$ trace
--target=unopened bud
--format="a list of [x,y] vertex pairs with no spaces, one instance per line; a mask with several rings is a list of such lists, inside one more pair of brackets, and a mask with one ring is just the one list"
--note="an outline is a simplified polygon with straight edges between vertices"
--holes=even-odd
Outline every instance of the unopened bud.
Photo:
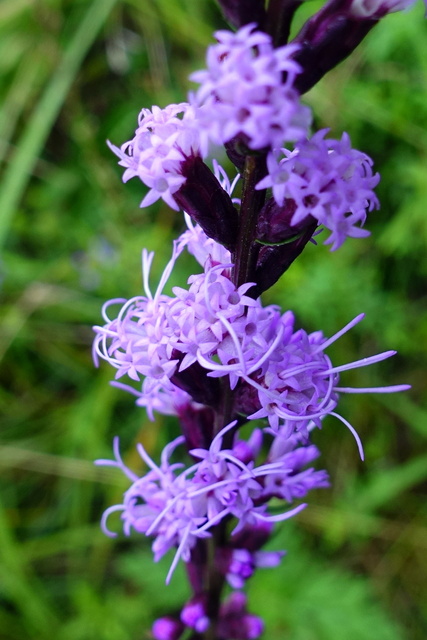
[[216,177],[199,156],[188,156],[181,165],[182,175],[186,178],[185,182],[174,195],[175,200],[182,209],[186,211],[208,236],[223,245],[230,251],[234,251],[237,236],[238,216],[230,197],[220,184]]

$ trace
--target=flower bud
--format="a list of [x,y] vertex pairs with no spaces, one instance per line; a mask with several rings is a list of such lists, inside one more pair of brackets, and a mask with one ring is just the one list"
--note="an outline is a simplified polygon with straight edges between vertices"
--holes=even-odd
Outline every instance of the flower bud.
[[152,634],[155,640],[178,640],[184,630],[184,626],[181,621],[169,616],[160,618],[155,621],[152,627]]
[[213,436],[213,430],[215,414],[210,407],[196,408],[193,404],[188,404],[178,408],[178,415],[182,431],[185,437],[188,450],[196,448],[207,448],[212,440]]
[[264,0],[217,0],[220,6],[226,20],[235,27],[237,28],[250,23],[255,23],[260,26],[263,22],[265,17]]
[[274,198],[270,198],[264,206],[259,215],[257,226],[257,240],[264,244],[277,244],[285,242],[295,237],[313,221],[303,220],[304,224],[291,226],[291,221],[296,210],[296,204],[294,200],[286,198],[281,206],[277,204]]
[[186,180],[184,184],[174,193],[174,197],[179,206],[189,214],[194,221],[198,223],[206,234],[230,250],[234,251],[237,235],[238,216],[230,197],[222,187],[216,177],[199,156],[188,156],[181,165],[181,171]]
[[[189,367],[182,371],[177,370],[170,379],[176,386],[185,391],[192,397],[195,402],[207,405],[215,406],[218,400],[220,389],[220,384],[218,379],[207,377],[205,369],[197,362],[193,362]],[[172,353],[172,359],[179,359],[181,354],[176,349]]]
[[210,622],[207,616],[206,604],[204,596],[196,596],[187,603],[182,610],[181,617],[182,622],[187,626],[193,629],[199,633],[203,633],[208,629]]
[[222,606],[220,611],[219,634],[220,638],[232,638],[236,640],[254,640],[260,637],[264,629],[264,624],[261,618],[247,613],[246,608],[246,596],[241,592],[233,592]]
[[305,230],[294,240],[286,244],[282,244],[274,246],[263,246],[259,252],[256,269],[257,295],[259,295],[273,285],[283,274],[301,253],[306,245],[312,237],[317,225],[317,221],[310,221]]
[[324,7],[307,21],[292,42],[301,45],[294,58],[304,70],[296,78],[294,86],[301,94],[307,92],[329,71],[348,56],[360,43],[378,21],[378,16],[357,16],[353,14],[351,8],[352,0],[331,0]]

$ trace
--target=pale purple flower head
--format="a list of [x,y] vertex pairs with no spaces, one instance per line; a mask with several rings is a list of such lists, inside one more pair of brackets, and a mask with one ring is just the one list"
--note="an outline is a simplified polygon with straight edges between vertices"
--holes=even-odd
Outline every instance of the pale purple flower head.
[[206,521],[206,514],[196,513],[197,509],[188,493],[193,487],[191,480],[187,480],[188,470],[182,473],[176,473],[184,466],[180,463],[170,464],[169,459],[175,448],[185,442],[183,435],[166,446],[162,453],[160,466],[156,465],[146,452],[142,445],[138,445],[138,452],[150,470],[145,476],[139,477],[127,468],[120,456],[118,438],[114,442],[115,460],[98,460],[95,464],[114,466],[120,469],[133,483],[124,495],[123,503],[109,508],[104,512],[101,525],[105,535],[116,536],[107,527],[107,520],[112,512],[122,511],[123,530],[126,535],[130,535],[132,529],[139,533],[155,537],[152,547],[155,562],[173,547],[178,548],[167,579],[168,582],[180,558],[187,562],[190,558],[191,550],[197,539],[209,536],[204,529],[198,530]]
[[332,244],[332,250],[338,249],[347,237],[364,237],[370,233],[362,228],[367,216],[367,212],[379,207],[379,202],[373,190],[380,180],[379,175],[372,172],[372,160],[365,154],[351,147],[349,136],[345,132],[340,140],[324,139],[328,129],[319,131],[310,139],[298,143],[292,153],[284,149],[285,157],[280,160],[277,152],[271,152],[267,158],[268,175],[257,184],[257,189],[271,188],[276,202],[281,206],[286,198],[295,202],[296,209],[291,220],[291,225],[297,225],[310,215],[332,232],[324,244]]
[[126,142],[119,148],[109,142],[110,149],[120,158],[119,165],[125,167],[123,178],[124,183],[132,177],[138,177],[150,190],[139,205],[146,208],[161,197],[171,208],[178,210],[179,208],[173,196],[185,182],[186,178],[182,175],[181,166],[187,157],[200,155],[200,140],[197,127],[194,108],[186,103],[168,105],[164,110],[156,106],[141,111],[138,121],[139,125],[135,132],[134,138]]
[[291,45],[274,49],[269,35],[255,30],[255,24],[248,24],[236,32],[220,31],[215,34],[219,43],[208,48],[206,70],[193,73],[190,78],[201,86],[189,100],[199,107],[198,118],[202,135],[218,144],[222,144],[241,135],[251,149],[280,146],[286,141],[294,141],[304,137],[311,120],[310,110],[300,102],[298,93],[293,89],[293,81],[301,69],[291,57],[299,47]]
[[224,448],[224,437],[236,428],[236,420],[222,429],[213,439],[209,447],[190,450],[190,454],[198,461],[187,469],[180,463],[171,463],[170,458],[176,447],[184,443],[184,436],[178,437],[163,450],[159,466],[148,455],[140,443],[137,448],[140,456],[149,468],[147,475],[139,477],[125,465],[120,455],[118,437],[114,441],[114,460],[98,460],[96,464],[119,468],[133,483],[125,493],[123,503],[108,508],[104,513],[101,524],[105,535],[116,536],[107,527],[107,521],[111,513],[121,511],[124,535],[130,535],[132,530],[155,538],[152,548],[156,562],[170,549],[178,548],[167,577],[168,582],[180,558],[187,562],[191,559],[191,552],[198,539],[210,537],[212,528],[226,518],[235,517],[238,521],[235,533],[258,522],[276,522],[288,519],[300,512],[307,505],[301,504],[280,514],[269,515],[267,505],[271,493],[264,490],[264,480],[271,474],[281,476],[290,470],[284,468],[281,460],[257,466],[253,464],[246,465],[237,458],[232,448]]
[[[117,378],[125,374],[134,381],[144,377],[141,393],[134,391],[141,406],[146,406],[151,417],[153,410],[161,410],[165,413],[178,413],[179,407],[191,402],[191,394],[199,402],[213,406],[212,386],[215,378],[228,377],[231,389],[236,389],[234,411],[250,419],[267,418],[271,429],[287,437],[294,432],[306,433],[311,420],[319,427],[325,415],[334,414],[340,392],[349,390],[339,386],[339,372],[381,361],[395,353],[391,351],[341,366],[333,366],[325,351],[328,346],[363,318],[362,313],[331,338],[326,339],[320,331],[309,334],[302,329],[295,330],[293,312],[281,313],[277,306],[263,307],[260,301],[246,295],[253,283],[247,283],[236,288],[230,278],[231,264],[212,264],[208,257],[203,273],[189,277],[189,288],[173,287],[173,298],[162,294],[163,287],[185,242],[181,239],[175,242],[173,255],[154,294],[149,289],[148,276],[153,254],[144,253],[144,286],[146,295],[125,302],[116,319],[110,320],[105,313],[106,326],[95,328],[97,335],[94,342],[95,359],[102,357],[117,369]],[[389,392],[407,389],[406,385],[371,390]],[[193,376],[191,367],[197,368]]]

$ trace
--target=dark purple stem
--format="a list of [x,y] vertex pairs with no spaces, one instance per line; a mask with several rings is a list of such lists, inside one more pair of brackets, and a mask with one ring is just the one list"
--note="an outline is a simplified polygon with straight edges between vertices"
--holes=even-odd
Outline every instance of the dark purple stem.
[[234,267],[232,280],[236,287],[248,282],[254,282],[255,271],[259,247],[255,242],[258,217],[265,200],[265,190],[256,191],[254,186],[266,175],[265,160],[265,155],[260,156],[250,155],[246,159],[243,175],[242,197],[239,221],[239,226],[236,250],[233,256]]

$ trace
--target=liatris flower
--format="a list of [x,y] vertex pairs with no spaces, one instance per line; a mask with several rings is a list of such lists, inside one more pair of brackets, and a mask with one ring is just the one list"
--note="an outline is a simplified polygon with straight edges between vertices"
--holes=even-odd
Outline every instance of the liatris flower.
[[[124,534],[129,535],[132,529],[139,533],[156,537],[152,547],[155,561],[159,560],[169,549],[178,547],[167,577],[168,582],[180,558],[188,562],[197,540],[211,536],[211,529],[225,519],[236,518],[238,523],[234,530],[236,534],[246,528],[261,522],[273,523],[285,520],[297,514],[304,508],[305,503],[279,514],[270,515],[267,510],[267,504],[271,497],[283,497],[288,503],[293,501],[292,489],[285,495],[282,487],[286,484],[291,485],[290,476],[299,472],[304,461],[297,449],[296,457],[288,456],[284,466],[284,460],[278,458],[257,466],[252,462],[246,465],[237,457],[233,447],[224,449],[224,437],[236,427],[236,420],[221,430],[213,439],[209,449],[194,449],[189,452],[198,462],[184,470],[181,463],[171,464],[169,460],[176,447],[184,443],[182,435],[164,448],[161,458],[161,463],[158,467],[148,455],[142,445],[138,445],[138,453],[151,470],[146,475],[140,478],[126,467],[120,455],[118,438],[114,440],[115,460],[98,460],[96,464],[118,467],[133,483],[125,494],[123,503],[106,509],[102,521],[102,528],[107,535],[115,536],[107,527],[107,520],[111,513],[121,510]],[[309,489],[327,486],[324,475],[312,480]],[[265,486],[266,480],[273,476],[278,478],[274,490]],[[310,453],[307,460],[313,457]]]
[[141,203],[141,207],[147,207],[161,198],[173,209],[179,209],[174,197],[175,192],[184,184],[186,179],[182,174],[181,167],[186,158],[200,155],[200,139],[195,121],[195,109],[186,103],[171,105],[163,109],[153,105],[152,110],[142,109],[138,120],[139,126],[135,132],[134,138],[126,142],[119,148],[109,142],[110,149],[120,158],[119,164],[126,169],[123,176],[123,181],[127,182],[131,177],[138,177],[143,183],[149,187],[149,191]]
[[193,105],[200,107],[197,117],[202,134],[217,144],[222,144],[237,136],[242,136],[243,141],[252,149],[281,146],[285,141],[293,141],[304,137],[311,120],[310,110],[300,103],[298,94],[293,88],[293,82],[300,69],[292,57],[298,47],[291,45],[274,49],[269,35],[255,30],[255,24],[248,24],[235,33],[227,31],[215,32],[218,43],[208,48],[207,59],[207,70],[194,73],[189,78],[201,86],[190,99]]
[[139,117],[139,126],[133,139],[125,143],[119,148],[109,142],[109,146],[120,159],[119,164],[126,168],[123,177],[124,182],[133,177],[138,177],[150,189],[139,206],[145,207],[150,205],[161,197],[174,210],[184,209],[197,222],[201,225],[207,235],[230,249],[234,248],[237,232],[237,213],[226,189],[229,184],[224,178],[224,172],[216,166],[216,176],[201,159],[202,149],[195,109],[186,103],[176,105],[170,105],[164,109],[157,107],[142,110]]
[[[172,404],[175,398],[177,404],[175,410],[167,403],[165,413],[177,412],[178,404],[189,403],[191,398],[179,390],[180,385],[199,402],[210,404],[216,397],[208,391],[213,378],[228,377],[231,390],[235,390],[234,413],[250,420],[267,418],[271,429],[278,433],[285,430],[287,436],[296,431],[305,434],[311,420],[320,427],[322,419],[330,414],[339,418],[354,434],[362,457],[363,453],[359,438],[347,421],[335,412],[340,392],[392,392],[408,389],[406,385],[365,389],[351,389],[339,387],[339,372],[372,364],[394,355],[395,351],[389,351],[345,365],[333,366],[325,352],[326,348],[362,319],[364,314],[358,316],[328,340],[320,331],[308,334],[302,329],[295,331],[292,311],[281,314],[276,306],[263,307],[259,299],[255,300],[247,295],[253,283],[248,283],[236,288],[230,278],[230,265],[206,263],[204,273],[189,277],[189,289],[173,287],[174,297],[164,296],[162,290],[179,254],[185,246],[183,238],[175,242],[173,255],[167,266],[154,296],[150,290],[147,279],[154,254],[143,253],[143,277],[146,296],[134,298],[124,304],[115,321],[106,316],[107,324],[103,327],[95,327],[97,334],[94,344],[95,360],[100,356],[117,369],[116,379],[125,375],[136,381],[145,376],[139,399],[141,405],[162,410],[162,403],[154,400],[170,394]],[[191,366],[198,367],[192,387]]]
[[[363,228],[368,212],[379,206],[374,190],[379,180],[367,155],[352,148],[347,133],[339,140],[326,139],[326,128],[307,138],[312,115],[298,97],[348,54],[384,14],[410,5],[413,0],[331,0],[307,21],[291,45],[274,46],[286,41],[298,2],[250,0],[218,0],[228,19],[240,30],[216,32],[217,43],[207,50],[207,68],[190,76],[199,86],[188,102],[142,110],[135,136],[119,148],[109,144],[125,169],[123,181],[137,176],[149,189],[140,206],[162,199],[172,208],[184,210],[187,229],[174,243],[172,255],[154,292],[150,290],[149,276],[154,254],[142,250],[143,293],[129,300],[115,299],[103,305],[104,326],[95,327],[94,360],[104,359],[117,370],[115,385],[131,392],[152,420],[155,412],[178,416],[182,434],[164,448],[158,465],[140,443],[136,448],[148,471],[140,476],[127,467],[121,457],[118,437],[113,442],[114,459],[96,461],[120,469],[131,482],[120,503],[105,510],[101,524],[106,535],[116,536],[106,525],[111,514],[119,511],[125,536],[133,531],[151,538],[155,562],[173,549],[174,556],[165,582],[169,582],[180,559],[186,563],[192,594],[180,612],[156,620],[151,630],[155,640],[179,640],[182,635],[240,640],[258,639],[263,632],[262,619],[247,612],[246,595],[236,590],[223,602],[221,593],[227,581],[232,589],[242,589],[257,567],[277,567],[285,552],[262,550],[277,523],[297,515],[307,504],[297,504],[313,490],[330,486],[327,472],[312,467],[320,452],[310,441],[310,434],[329,414],[339,419],[352,432],[363,460],[363,447],[355,428],[336,411],[341,393],[390,393],[407,389],[408,384],[364,389],[339,386],[341,372],[379,362],[395,354],[392,350],[336,367],[326,353],[327,348],[363,318],[361,313],[331,337],[295,328],[294,314],[273,305],[264,306],[258,296],[284,273],[323,224],[331,233],[327,241],[335,251],[348,236],[361,237],[369,234]],[[232,197],[235,184],[215,161],[213,173],[204,160],[211,142],[225,144],[227,153],[242,175],[242,199]],[[164,293],[165,285],[184,248],[196,258],[203,271],[189,277],[186,287],[173,287],[171,296]],[[188,463],[171,461],[178,446],[190,457]],[[238,431],[244,424],[251,432],[244,440]],[[126,375],[139,389],[117,381]],[[296,143],[292,151],[282,147],[290,141]],[[266,189],[272,189],[272,197],[266,201]],[[110,318],[113,305],[121,307]]]
[[349,136],[344,133],[340,141],[324,138],[328,130],[324,129],[316,133],[311,139],[298,143],[294,151],[290,152],[284,149],[285,157],[279,161],[276,152],[271,152],[267,159],[268,175],[257,184],[257,189],[272,188],[274,199],[279,206],[285,202],[292,204],[292,216],[289,224],[296,226],[310,216],[332,232],[324,244],[332,244],[332,250],[339,248],[347,237],[364,237],[370,233],[362,228],[368,212],[380,205],[373,190],[379,181],[379,174],[372,174],[372,161],[366,154],[351,148]]

